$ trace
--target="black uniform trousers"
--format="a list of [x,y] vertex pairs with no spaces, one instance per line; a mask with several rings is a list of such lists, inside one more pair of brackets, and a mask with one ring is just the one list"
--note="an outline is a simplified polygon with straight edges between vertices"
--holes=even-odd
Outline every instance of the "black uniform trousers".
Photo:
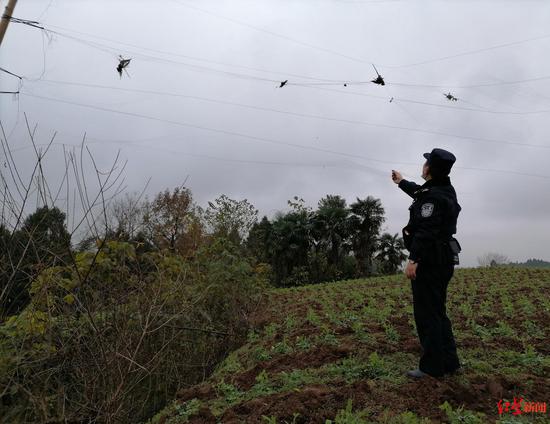
[[456,371],[460,365],[456,350],[456,346],[451,324],[446,312],[446,301],[448,284],[454,273],[454,264],[431,264],[419,263],[417,267],[416,278],[411,280],[413,297],[414,317],[418,334],[423,350],[423,354],[419,363],[420,370],[435,377],[441,376],[445,373]]

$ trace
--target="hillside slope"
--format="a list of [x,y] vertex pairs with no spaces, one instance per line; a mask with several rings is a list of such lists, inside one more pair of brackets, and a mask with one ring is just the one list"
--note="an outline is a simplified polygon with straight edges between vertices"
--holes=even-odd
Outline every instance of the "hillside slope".
[[152,419],[152,423],[173,424],[186,423],[325,423],[327,419],[337,423],[385,422],[390,423],[443,422],[526,422],[548,422],[549,412],[516,415],[507,412],[499,416],[497,405],[499,400],[513,401],[514,397],[522,397],[524,402],[548,402],[550,398],[550,338],[548,324],[550,320],[550,270],[503,268],[457,269],[449,287],[448,308],[464,369],[460,375],[412,381],[403,374],[416,366],[421,350],[414,327],[410,282],[402,275],[306,286],[301,288],[272,290],[262,309],[255,318],[255,330],[249,334],[247,343],[228,357],[206,383],[180,391],[174,403]]

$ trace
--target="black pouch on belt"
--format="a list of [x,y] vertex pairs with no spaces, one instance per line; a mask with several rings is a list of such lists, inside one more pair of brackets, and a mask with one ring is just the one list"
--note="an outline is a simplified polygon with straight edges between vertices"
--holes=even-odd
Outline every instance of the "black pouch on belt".
[[448,243],[450,248],[453,255],[453,261],[454,265],[459,265],[459,254],[461,251],[461,247],[459,243],[455,238],[451,238]]

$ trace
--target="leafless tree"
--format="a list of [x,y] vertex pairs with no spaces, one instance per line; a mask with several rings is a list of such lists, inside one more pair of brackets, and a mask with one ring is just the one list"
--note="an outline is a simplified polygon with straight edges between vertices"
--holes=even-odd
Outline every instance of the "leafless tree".
[[[0,128],[2,132],[1,145],[3,156],[0,171],[0,196],[2,200],[2,208],[0,218],[0,226],[8,236],[3,238],[7,246],[19,242],[15,236],[23,227],[24,215],[41,207],[58,208],[64,211],[70,238],[66,247],[66,252],[73,260],[70,240],[78,236],[78,232],[85,232],[99,239],[105,228],[100,228],[100,219],[106,222],[106,212],[109,205],[124,189],[123,173],[126,163],[121,163],[119,153],[106,170],[100,170],[91,152],[85,144],[85,134],[80,146],[69,149],[63,144],[63,167],[61,181],[53,185],[46,171],[46,158],[56,140],[56,133],[44,144],[39,144],[36,139],[37,124],[32,129],[25,114],[25,121],[30,143],[27,147],[32,149],[35,159],[33,166],[23,169],[16,159],[0,120]],[[33,233],[26,235],[24,245],[19,247],[17,258],[10,255],[11,249],[3,248],[6,276],[3,280],[0,295],[0,305],[4,305],[7,297],[13,287],[15,276],[22,266],[24,259],[30,255],[39,256]],[[90,167],[95,175],[93,185],[86,175],[86,167]],[[3,310],[0,319],[6,319]],[[36,261],[40,263],[42,258],[37,256]],[[42,268],[51,264],[44,263]],[[30,229],[35,230],[37,225]]]
[[[253,303],[247,301],[257,290],[247,285],[248,274],[242,274],[245,267],[234,265],[212,267],[212,275],[206,275],[209,252],[192,268],[182,257],[157,251],[141,257],[132,243],[120,243],[109,240],[106,236],[112,228],[121,228],[131,236],[140,230],[147,212],[141,205],[141,194],[119,198],[125,189],[123,174],[127,162],[121,161],[119,154],[103,169],[87,146],[85,135],[78,147],[63,146],[61,179],[55,185],[48,173],[46,160],[56,142],[55,134],[44,144],[38,143],[37,126],[31,127],[25,115],[29,141],[35,159],[30,169],[19,164],[0,121],[2,158],[0,169],[0,197],[2,201],[0,220],[0,291],[0,306],[5,304],[27,257],[32,256],[36,266],[25,269],[32,301],[17,315],[11,316],[4,307],[0,312],[0,355],[9,359],[9,365],[3,366],[0,375],[0,392],[1,422],[135,422],[136,417],[145,418],[161,406],[179,385],[195,383],[206,376],[236,340],[236,330],[246,331],[241,320]],[[39,246],[32,226],[21,240],[16,237],[25,227],[25,215],[41,207],[58,208],[64,211],[69,235],[61,255]],[[159,221],[154,223],[180,234],[182,226],[190,222],[180,222],[178,213],[166,216],[157,210]],[[94,247],[84,252],[76,252],[70,242],[84,236],[95,239]],[[190,192],[172,206],[186,217],[191,203]],[[218,255],[228,261],[239,260],[234,256]],[[176,238],[170,232],[165,238],[168,243]],[[217,319],[217,311],[223,312],[223,319]],[[231,291],[227,290],[226,281],[231,281]]]
[[510,261],[507,256],[500,253],[490,252],[478,257],[478,262],[479,266],[484,267],[491,267],[506,264]]

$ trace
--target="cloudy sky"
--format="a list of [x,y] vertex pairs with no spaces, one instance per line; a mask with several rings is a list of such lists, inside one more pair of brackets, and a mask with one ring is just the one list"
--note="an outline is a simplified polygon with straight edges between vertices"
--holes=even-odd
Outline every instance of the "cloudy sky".
[[[223,194],[236,199],[246,198],[270,218],[296,194],[312,207],[326,194],[340,194],[350,202],[371,195],[381,199],[387,214],[386,231],[397,233],[407,223],[410,200],[390,179],[391,169],[401,170],[405,177],[421,183],[422,153],[441,146],[458,156],[451,176],[462,208],[457,237],[463,246],[462,265],[477,266],[477,257],[487,252],[499,252],[520,261],[533,257],[550,260],[550,116],[549,1],[483,1],[253,0],[52,0],[19,0],[14,16],[39,22],[52,31],[46,36],[38,29],[11,23],[0,51],[0,66],[24,77],[20,96],[0,95],[0,116],[22,170],[33,163],[23,113],[37,126],[36,141],[43,144],[57,131],[56,143],[48,157],[47,172],[56,179],[63,160],[61,143],[79,145],[84,132],[100,167],[107,167],[119,150],[128,163],[125,171],[127,191],[140,191],[151,176],[148,195],[179,185],[186,179],[200,205]],[[0,91],[18,90],[18,79],[0,72]],[[121,79],[116,71],[118,54],[133,60]],[[372,63],[388,83],[384,87],[368,82],[376,76]],[[449,91],[460,100],[451,103],[442,95]]]

